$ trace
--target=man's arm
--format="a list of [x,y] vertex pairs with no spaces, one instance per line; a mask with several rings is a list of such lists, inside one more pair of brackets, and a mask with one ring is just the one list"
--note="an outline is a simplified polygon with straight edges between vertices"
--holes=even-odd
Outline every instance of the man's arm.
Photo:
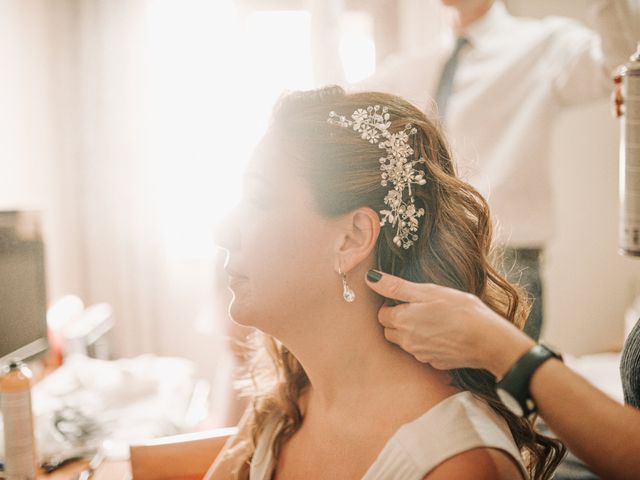
[[612,71],[619,65],[628,61],[629,57],[636,49],[640,36],[638,21],[640,21],[640,12],[637,7],[630,9],[630,0],[592,0],[590,11],[591,22],[601,39],[605,65],[608,71]]
[[562,105],[568,106],[608,97],[612,89],[612,74],[618,66],[628,61],[629,57],[636,50],[636,43],[640,38],[636,23],[640,12],[631,11],[627,0],[592,0],[590,7],[590,17],[593,30],[571,20],[547,19],[551,24],[557,22],[557,28],[549,53],[549,67],[553,89]]

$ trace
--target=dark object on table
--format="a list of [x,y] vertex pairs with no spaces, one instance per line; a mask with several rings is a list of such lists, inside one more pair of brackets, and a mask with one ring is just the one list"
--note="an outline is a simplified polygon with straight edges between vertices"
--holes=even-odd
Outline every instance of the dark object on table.
[[6,363],[11,359],[25,360],[46,350],[48,345],[47,340],[46,309],[47,303],[44,252],[44,243],[41,232],[40,216],[37,212],[23,211],[0,211],[0,319],[0,365]]
[[44,472],[48,474],[74,461],[81,459],[83,457],[77,456],[71,456],[73,457],[51,459],[41,464],[41,467]]

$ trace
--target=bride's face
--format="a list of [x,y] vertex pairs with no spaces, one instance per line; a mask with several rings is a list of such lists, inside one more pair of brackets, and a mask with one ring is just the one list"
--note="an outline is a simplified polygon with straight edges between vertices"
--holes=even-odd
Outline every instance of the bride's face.
[[307,313],[325,307],[329,295],[338,296],[340,280],[334,270],[333,253],[337,236],[336,221],[323,216],[317,211],[309,187],[292,166],[293,160],[280,156],[273,139],[265,138],[258,147],[245,173],[242,201],[233,211],[221,228],[220,243],[228,252],[226,268],[233,297],[229,312],[236,323],[253,326],[277,337],[283,332],[289,335],[308,327],[305,323]]

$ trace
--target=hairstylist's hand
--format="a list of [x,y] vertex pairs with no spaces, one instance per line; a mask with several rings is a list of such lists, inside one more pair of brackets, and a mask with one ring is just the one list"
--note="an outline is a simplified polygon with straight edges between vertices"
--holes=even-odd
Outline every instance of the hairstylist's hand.
[[535,344],[529,337],[492,310],[474,295],[438,285],[413,283],[391,275],[371,270],[367,275],[367,283],[371,289],[384,297],[404,302],[395,306],[382,305],[378,317],[388,340],[398,345],[422,362],[427,363],[438,369],[449,369],[469,367],[486,369],[500,378],[519,357]]

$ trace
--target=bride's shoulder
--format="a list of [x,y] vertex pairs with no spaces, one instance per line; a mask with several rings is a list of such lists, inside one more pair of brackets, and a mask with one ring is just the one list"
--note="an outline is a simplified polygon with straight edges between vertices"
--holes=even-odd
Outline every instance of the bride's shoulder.
[[397,434],[399,443],[410,457],[419,459],[424,472],[428,472],[424,478],[430,480],[458,478],[469,478],[469,473],[473,473],[473,478],[510,479],[527,478],[522,458],[505,419],[497,413],[481,398],[466,390],[447,397],[428,410],[419,418],[401,428]]

